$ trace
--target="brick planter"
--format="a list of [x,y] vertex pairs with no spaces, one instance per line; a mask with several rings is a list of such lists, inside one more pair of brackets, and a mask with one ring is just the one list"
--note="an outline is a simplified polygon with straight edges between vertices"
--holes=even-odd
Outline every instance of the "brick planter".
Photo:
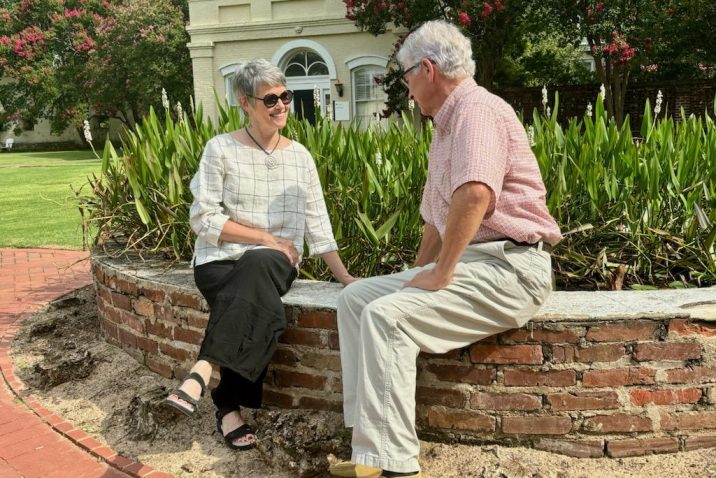
[[[418,360],[417,417],[422,436],[459,441],[525,445],[578,457],[619,457],[716,447],[716,288],[683,291],[625,292],[555,292],[539,314],[527,327],[510,331],[445,355],[422,354]],[[194,286],[192,272],[185,264],[169,269],[155,263],[124,263],[103,257],[93,257],[92,263],[102,329],[108,341],[119,346],[150,369],[166,377],[183,377],[196,357],[208,318],[207,305]],[[341,411],[341,378],[334,302],[340,289],[339,285],[299,280],[284,298],[289,326],[274,357],[266,381],[266,402],[275,407]]]

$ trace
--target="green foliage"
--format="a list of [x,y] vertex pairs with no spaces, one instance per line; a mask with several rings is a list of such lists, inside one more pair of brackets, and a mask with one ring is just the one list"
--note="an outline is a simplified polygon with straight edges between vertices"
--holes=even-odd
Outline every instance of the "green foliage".
[[544,117],[535,112],[532,125],[535,141],[533,148],[545,179],[548,207],[566,233],[557,253],[556,269],[561,283],[568,287],[621,288],[621,284],[635,286],[646,284],[667,285],[675,281],[702,285],[716,282],[716,255],[713,248],[716,235],[716,126],[707,112],[703,118],[691,117],[677,124],[671,117],[656,120],[647,101],[640,137],[632,138],[628,116],[621,127],[606,112],[600,96],[596,103],[593,116],[571,119],[565,129],[557,123],[558,95],[551,118]]
[[[656,119],[647,103],[640,138],[632,138],[628,120],[620,127],[605,111],[602,99],[597,99],[592,116],[571,120],[565,129],[556,122],[558,104],[554,104],[550,118],[535,112],[530,127],[534,132],[534,150],[546,183],[548,207],[566,233],[564,241],[553,251],[559,287],[576,288],[612,288],[683,284],[716,284],[716,130],[712,117],[690,118],[678,124],[670,118]],[[412,264],[422,231],[419,207],[426,175],[426,162],[432,131],[429,123],[418,130],[407,116],[382,131],[334,124],[319,116],[316,126],[291,118],[284,134],[305,145],[316,161],[334,231],[349,271],[361,277],[394,272]],[[191,118],[174,119],[150,113],[124,141],[121,153],[108,144],[104,149],[102,174],[90,183],[95,194],[84,197],[85,216],[97,226],[101,243],[111,239],[136,250],[159,252],[172,259],[190,258],[194,239],[188,225],[188,209],[192,199],[187,186],[195,171],[205,143],[216,134],[236,130],[243,125],[237,109],[220,106],[217,123],[204,119],[200,110]],[[321,261],[307,260],[302,267],[304,276],[327,280],[331,276]]]

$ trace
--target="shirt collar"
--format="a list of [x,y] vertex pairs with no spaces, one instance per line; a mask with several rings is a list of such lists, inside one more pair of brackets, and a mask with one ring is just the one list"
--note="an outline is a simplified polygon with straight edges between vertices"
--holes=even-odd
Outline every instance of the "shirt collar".
[[433,120],[434,125],[437,131],[440,135],[449,134],[449,127],[452,117],[458,106],[468,95],[475,90],[478,86],[473,78],[466,78],[453,90],[441,106]]

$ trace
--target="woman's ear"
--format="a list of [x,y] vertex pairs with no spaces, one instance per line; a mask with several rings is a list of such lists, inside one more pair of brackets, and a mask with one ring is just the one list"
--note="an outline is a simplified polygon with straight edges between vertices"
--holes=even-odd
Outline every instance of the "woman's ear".
[[239,105],[244,112],[246,113],[248,106],[248,98],[245,96],[240,96],[239,99]]

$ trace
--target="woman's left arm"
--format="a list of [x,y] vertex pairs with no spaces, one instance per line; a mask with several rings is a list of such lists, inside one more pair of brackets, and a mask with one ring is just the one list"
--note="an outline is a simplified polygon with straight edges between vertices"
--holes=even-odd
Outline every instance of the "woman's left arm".
[[345,286],[358,279],[350,275],[337,252],[336,251],[332,251],[319,255],[325,261],[332,273],[335,279]]

